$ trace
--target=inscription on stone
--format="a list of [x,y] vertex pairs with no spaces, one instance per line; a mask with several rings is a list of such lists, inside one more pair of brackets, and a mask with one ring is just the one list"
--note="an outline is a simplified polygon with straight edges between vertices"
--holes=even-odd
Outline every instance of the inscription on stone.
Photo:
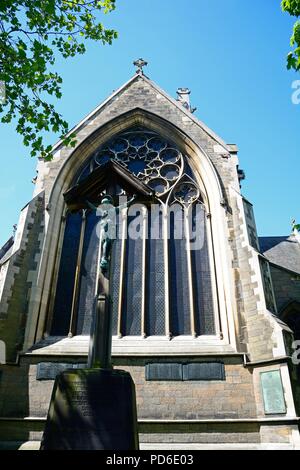
[[59,363],[48,362],[38,363],[37,368],[36,379],[39,380],[54,380],[58,374],[69,369],[82,369],[86,367],[86,364]]
[[263,398],[265,414],[285,414],[287,410],[286,409],[286,405],[284,397],[284,393],[281,376],[280,370],[272,370],[274,371],[261,372],[260,376]]
[[41,446],[41,450],[131,450],[138,449],[138,440],[136,411],[135,390],[133,381],[128,373],[120,370],[85,369],[81,370],[69,370],[62,373],[56,378]]
[[158,380],[171,381],[182,381],[182,364],[172,363],[151,363],[146,365],[146,380],[149,381],[153,380],[160,381]]
[[225,373],[224,364],[222,363],[209,362],[205,363],[189,363],[183,365],[183,380],[187,381],[191,380],[204,380],[208,381],[213,380],[225,380]]
[[190,381],[197,380],[201,381],[216,380],[225,380],[225,371],[224,364],[220,362],[201,362],[197,363],[189,363],[185,364],[179,363],[151,363],[146,365],[146,381]]

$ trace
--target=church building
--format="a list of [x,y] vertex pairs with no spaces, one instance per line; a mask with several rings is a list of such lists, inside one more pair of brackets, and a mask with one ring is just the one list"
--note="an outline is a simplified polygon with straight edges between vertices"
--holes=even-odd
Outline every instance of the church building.
[[[50,162],[39,158],[32,200],[22,209],[15,234],[0,250],[0,449],[39,448],[45,424],[55,377],[61,371],[86,367],[99,278],[104,263],[109,263],[109,311],[112,333],[112,363],[114,368],[130,372],[136,389],[140,449],[300,449],[299,421],[300,405],[300,374],[294,340],[300,340],[300,235],[296,227],[290,236],[258,238],[252,204],[242,196],[241,187],[244,174],[239,165],[237,146],[225,142],[194,115],[188,88],[178,88],[176,99],[171,97],[144,74],[142,61],[137,61],[137,70],[133,77],[95,109],[74,128],[77,141],[75,148],[66,147],[59,141],[53,148],[53,158]],[[118,210],[115,226],[116,236],[104,249],[97,208],[105,194]]]

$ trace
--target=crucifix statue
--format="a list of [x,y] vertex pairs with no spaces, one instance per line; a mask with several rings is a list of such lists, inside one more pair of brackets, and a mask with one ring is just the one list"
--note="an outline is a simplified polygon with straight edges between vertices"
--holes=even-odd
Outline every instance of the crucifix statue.
[[132,202],[136,199],[136,194],[125,204],[115,207],[113,204],[113,200],[112,196],[106,195],[102,198],[100,206],[96,206],[88,201],[86,201],[89,207],[97,213],[100,217],[100,224],[101,230],[100,234],[101,244],[101,250],[100,267],[102,272],[104,273],[109,271],[109,267],[110,255],[112,247],[113,242],[112,231],[115,227],[116,221],[116,217],[123,208],[129,207]]
[[[135,195],[124,204],[116,206],[114,202],[117,195],[117,188],[123,188],[129,195],[134,193],[148,199],[152,198],[152,190],[116,162],[110,160],[64,194],[65,200],[71,210],[76,211],[89,208],[96,211],[99,216],[100,236],[99,256],[100,262],[94,295],[95,302],[92,308],[92,321],[87,368],[66,370],[56,377],[48,413],[41,449],[48,450],[138,450],[139,446],[138,439],[135,386],[129,373],[120,369],[113,370],[111,363],[112,322],[110,304],[110,289],[109,285],[111,252],[116,233],[112,231],[116,218],[121,209],[127,207],[136,199]],[[99,207],[86,200],[88,198],[95,199],[104,191]]]
[[[111,301],[109,281],[110,275],[110,263],[113,241],[116,237],[116,216],[122,209],[128,207],[137,198],[137,194],[145,200],[150,200],[153,196],[153,191],[124,167],[115,161],[109,160],[94,171],[80,183],[69,189],[64,195],[65,200],[71,211],[89,207],[99,215],[100,237],[100,258],[98,274],[96,281],[95,304],[93,308],[93,317],[90,337],[88,363],[89,368],[111,369],[111,346],[112,336]],[[116,207],[115,202],[118,193],[117,188],[121,188],[129,194],[134,194],[126,203]],[[90,197],[96,199],[102,192],[102,196],[99,205],[95,205],[87,199]]]
[[116,207],[114,204],[113,197],[109,195],[104,195],[99,206],[94,205],[86,200],[87,205],[93,210],[95,210],[100,217],[100,267],[97,288],[97,304],[91,330],[88,363],[88,367],[100,367],[104,369],[111,369],[111,339],[112,335],[111,326],[110,298],[109,285],[111,251],[115,237],[116,217],[122,209],[129,207],[136,198],[134,194],[131,199],[126,203]]

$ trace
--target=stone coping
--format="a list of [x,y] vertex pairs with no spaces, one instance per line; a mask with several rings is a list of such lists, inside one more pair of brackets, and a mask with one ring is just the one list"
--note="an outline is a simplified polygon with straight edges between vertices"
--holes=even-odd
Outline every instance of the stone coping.
[[[236,443],[224,444],[226,443],[218,444],[207,444],[189,443],[191,444],[183,443],[146,443],[140,442],[140,450],[188,450],[192,451],[195,450],[209,450],[213,451],[218,450],[283,450],[281,451],[290,450],[300,450],[291,444],[273,443],[256,443],[252,444]],[[0,444],[0,450],[8,449],[15,450],[31,450],[38,451],[40,448],[40,441],[23,441],[25,442],[18,441],[14,442],[10,441],[6,442],[2,441]]]
[[[300,417],[294,417],[279,417],[269,418],[265,417],[255,418],[238,418],[210,419],[176,419],[172,420],[166,419],[139,419],[138,421],[139,425],[147,424],[165,424],[169,425],[178,424],[218,424],[235,423],[239,424],[243,423],[260,424],[296,424],[300,422]],[[47,417],[32,417],[0,417],[0,422],[31,422],[42,423],[46,422]]]
[[[112,344],[112,356],[154,356],[158,355],[171,356],[177,355],[192,356],[199,354],[204,355],[228,354],[241,355],[241,353],[237,353],[231,345],[225,344],[225,342],[214,336],[204,336],[196,338],[190,337],[176,337],[170,340],[166,337],[150,337],[146,338],[138,337],[124,337],[120,339],[113,335]],[[74,336],[73,338],[61,337],[49,337],[43,340],[26,353],[32,355],[66,355],[83,356],[88,354],[89,342],[89,336]]]

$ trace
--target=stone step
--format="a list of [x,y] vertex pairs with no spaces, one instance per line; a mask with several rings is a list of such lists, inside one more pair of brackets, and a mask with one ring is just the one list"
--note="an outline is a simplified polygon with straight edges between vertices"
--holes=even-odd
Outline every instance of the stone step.
[[[206,444],[194,443],[190,444],[184,443],[140,443],[140,450],[153,451],[174,450],[179,451],[214,450],[298,450],[292,444],[272,443],[243,444],[239,443],[221,444]],[[0,450],[39,450],[40,446],[40,441],[27,441],[23,442],[17,441],[0,441]]]

